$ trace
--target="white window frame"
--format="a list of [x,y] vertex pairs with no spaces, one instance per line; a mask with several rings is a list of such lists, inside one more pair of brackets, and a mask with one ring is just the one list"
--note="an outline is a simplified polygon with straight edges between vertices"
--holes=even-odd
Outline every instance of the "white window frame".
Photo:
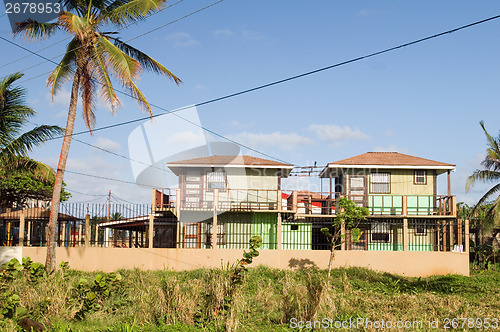
[[[427,183],[427,171],[425,170],[415,170],[414,173],[414,184],[417,185],[426,185]],[[423,183],[422,181],[423,179]],[[421,174],[418,174],[419,173]],[[417,180],[418,179],[420,180]]]
[[[370,193],[375,194],[389,194],[391,191],[391,182],[390,184],[391,177],[391,173],[387,172],[379,172],[375,173],[371,173],[370,176]],[[380,185],[381,184],[387,185],[387,190],[375,190],[376,185]]]

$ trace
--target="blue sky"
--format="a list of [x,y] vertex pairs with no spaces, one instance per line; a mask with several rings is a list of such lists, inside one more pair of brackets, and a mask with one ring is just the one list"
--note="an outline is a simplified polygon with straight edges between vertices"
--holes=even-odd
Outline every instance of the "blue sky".
[[[500,128],[500,19],[415,45],[247,94],[198,107],[200,121],[205,127],[280,159],[298,165],[324,164],[370,151],[396,151],[458,165],[452,176],[452,190],[459,200],[473,203],[488,186],[480,185],[465,193],[465,178],[480,166],[487,145],[478,121],[483,120],[491,134],[497,135]],[[129,42],[163,63],[185,82],[178,87],[165,78],[145,73],[139,85],[150,102],[169,110],[195,104],[368,54],[500,14],[500,2],[442,1],[265,1],[261,0],[249,1],[225,0],[209,8]],[[68,107],[69,85],[51,102],[45,80],[54,65],[34,56],[18,60],[29,53],[0,40],[0,77],[19,70],[25,73],[22,85],[28,89],[28,102],[38,113],[34,122],[64,126]],[[67,168],[74,171],[129,181],[134,181],[129,161],[73,141]],[[103,202],[108,191],[128,201],[149,203],[151,191],[128,184],[66,173],[65,180],[75,202],[92,200]],[[214,2],[185,0],[146,20],[122,31],[121,38],[125,41],[182,17]],[[127,138],[137,124],[82,135],[77,138],[123,155],[128,155]],[[145,116],[133,100],[125,96],[120,98],[123,107],[113,116],[100,104],[97,110],[97,128]],[[12,38],[7,16],[0,17],[0,35],[35,51],[66,38],[63,32],[44,42],[25,42],[20,37]],[[55,167],[59,155],[61,140],[56,140],[34,151],[33,157]],[[38,53],[50,59],[64,53],[65,41]],[[83,120],[79,114],[75,131],[85,130]],[[439,190],[445,192],[446,178],[441,176]]]

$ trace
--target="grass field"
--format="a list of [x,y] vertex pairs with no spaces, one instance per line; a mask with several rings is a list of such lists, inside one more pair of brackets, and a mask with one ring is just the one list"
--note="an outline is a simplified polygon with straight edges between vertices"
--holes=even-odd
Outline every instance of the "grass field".
[[[120,276],[67,270],[48,275],[32,276],[26,272],[12,279],[3,278],[1,282],[4,314],[9,294],[19,294],[19,300],[0,322],[1,331],[21,331],[18,322],[21,317],[28,317],[44,323],[50,323],[53,331],[208,331],[287,331],[310,324],[339,330],[344,322],[344,330],[385,330],[389,330],[423,331],[444,329],[446,322],[451,328],[456,322],[459,330],[473,330],[481,324],[490,324],[489,331],[500,330],[500,271],[472,271],[472,277],[450,275],[425,278],[409,278],[357,268],[333,269],[331,280],[326,280],[326,270],[284,271],[262,267],[248,269],[241,282],[233,283],[230,268],[212,270],[204,269],[183,272],[126,270],[117,271]],[[450,320],[454,318],[474,318],[474,320]]]

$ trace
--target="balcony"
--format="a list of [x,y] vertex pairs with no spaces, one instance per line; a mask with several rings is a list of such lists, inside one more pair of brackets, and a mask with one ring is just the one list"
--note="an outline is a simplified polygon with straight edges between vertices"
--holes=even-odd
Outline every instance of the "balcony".
[[456,217],[456,197],[444,195],[343,195],[339,193],[300,191],[267,190],[253,189],[208,189],[192,191],[177,189],[153,189],[153,206],[156,211],[170,211],[175,214],[179,210],[206,211],[216,210],[220,212],[232,211],[239,212],[285,212],[303,215],[322,216],[328,217],[335,216],[337,209],[337,202],[340,197],[346,197],[358,203],[358,205],[367,207],[371,216],[397,217],[406,216],[416,217],[423,216],[441,216]]

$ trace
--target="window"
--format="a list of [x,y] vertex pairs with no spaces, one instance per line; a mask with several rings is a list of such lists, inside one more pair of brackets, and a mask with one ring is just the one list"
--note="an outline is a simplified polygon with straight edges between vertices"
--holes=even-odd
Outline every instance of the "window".
[[426,171],[424,170],[415,170],[414,173],[414,184],[426,184]]
[[390,193],[390,173],[371,173],[371,177],[370,175],[371,181],[370,192],[373,193]]
[[[226,243],[225,230],[225,223],[218,223],[217,226],[217,245],[225,245]],[[208,246],[212,246],[212,231],[213,227],[212,223],[207,223],[206,234],[206,243]]]
[[390,225],[389,223],[385,223],[381,222],[383,223],[373,223],[371,226],[371,242],[390,242]]
[[221,171],[215,171],[213,172],[207,172],[207,177],[206,175],[207,181],[207,188],[210,189],[226,189],[226,176],[225,172]]
[[425,221],[417,221],[415,225],[415,235],[418,235],[423,236],[427,235],[427,229]]

